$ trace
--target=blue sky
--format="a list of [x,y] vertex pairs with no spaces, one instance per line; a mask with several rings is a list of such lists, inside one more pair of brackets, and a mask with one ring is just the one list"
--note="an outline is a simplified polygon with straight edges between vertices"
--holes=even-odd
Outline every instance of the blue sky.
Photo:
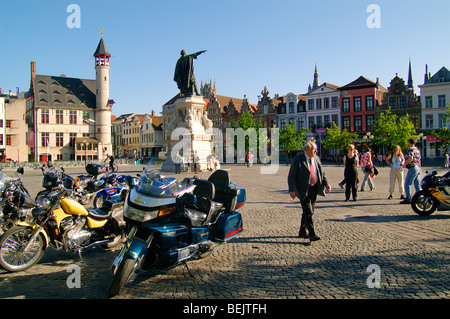
[[[331,0],[308,1],[298,0],[156,0],[132,0],[128,1],[108,0],[40,0],[22,0],[12,1],[0,0],[0,87],[3,91],[28,90],[30,79],[30,61],[36,61],[38,74],[94,79],[95,75],[93,54],[100,39],[100,29],[104,29],[104,39],[111,54],[110,97],[116,101],[112,114],[161,112],[161,106],[178,92],[173,76],[175,64],[182,48],[189,53],[208,50],[195,61],[195,75],[199,86],[202,81],[215,80],[218,94],[240,98],[246,95],[252,103],[257,103],[257,97],[266,85],[271,94],[306,93],[308,85],[312,83],[315,61],[318,66],[320,81],[343,86],[362,75],[374,81],[378,78],[386,88],[395,74],[407,79],[409,58],[411,59],[415,86],[422,84],[426,63],[432,75],[444,66],[449,67],[450,0],[417,1],[345,0],[341,1]],[[71,3],[80,7],[80,28],[69,28],[66,21],[73,12],[66,12]],[[380,28],[368,28],[367,21],[374,12],[366,12],[370,4],[378,4],[380,16]]]

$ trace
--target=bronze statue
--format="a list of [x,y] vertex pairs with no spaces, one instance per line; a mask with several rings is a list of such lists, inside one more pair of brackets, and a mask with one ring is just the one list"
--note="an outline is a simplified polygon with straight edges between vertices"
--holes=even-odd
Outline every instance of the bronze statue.
[[199,55],[207,51],[205,50],[201,51],[188,55],[185,50],[181,50],[181,55],[176,64],[174,76],[174,81],[176,82],[182,96],[190,96],[194,95],[199,95],[194,74],[194,60]]

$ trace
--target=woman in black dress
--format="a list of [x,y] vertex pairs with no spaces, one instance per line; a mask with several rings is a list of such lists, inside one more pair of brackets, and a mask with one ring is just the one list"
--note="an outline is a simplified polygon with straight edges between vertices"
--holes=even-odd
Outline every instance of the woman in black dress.
[[357,192],[358,174],[357,169],[359,162],[356,149],[351,143],[348,147],[348,153],[344,157],[344,167],[345,165],[344,176],[346,181],[346,185],[345,194],[346,197],[345,201],[348,201],[350,198],[350,191],[352,194],[353,201],[357,201]]

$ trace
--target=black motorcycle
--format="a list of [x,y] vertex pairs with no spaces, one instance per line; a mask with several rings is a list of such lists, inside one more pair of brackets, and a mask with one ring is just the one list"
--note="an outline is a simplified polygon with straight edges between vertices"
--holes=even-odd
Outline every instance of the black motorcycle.
[[31,216],[31,212],[33,208],[38,206],[36,202],[31,197],[28,191],[25,187],[18,174],[24,174],[24,167],[19,167],[16,172],[16,179],[11,178],[3,172],[0,172],[0,190],[1,194],[0,207],[0,225],[2,230],[5,231],[20,222],[26,221],[32,218]]

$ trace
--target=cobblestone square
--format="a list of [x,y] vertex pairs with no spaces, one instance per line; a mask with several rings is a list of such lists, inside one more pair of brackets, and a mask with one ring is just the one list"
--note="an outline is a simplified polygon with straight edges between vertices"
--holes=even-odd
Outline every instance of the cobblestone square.
[[[184,265],[155,275],[140,274],[135,281],[127,285],[118,299],[162,298],[189,299],[401,299],[433,299],[450,297],[449,251],[450,247],[450,212],[436,212],[428,217],[422,217],[414,213],[409,205],[401,205],[397,188],[394,194],[394,199],[388,200],[389,167],[381,167],[374,181],[376,189],[372,191],[358,192],[358,202],[344,202],[344,190],[337,185],[343,178],[344,167],[324,163],[324,170],[333,189],[325,198],[319,196],[314,217],[316,230],[321,240],[313,243],[297,237],[301,214],[300,202],[290,199],[287,190],[287,177],[289,166],[281,163],[277,173],[268,175],[260,174],[261,164],[248,168],[243,164],[223,165],[223,169],[229,170],[233,183],[246,188],[247,202],[240,210],[243,216],[244,232],[228,243],[220,246],[207,258],[189,262],[190,275]],[[38,265],[22,273],[9,273],[0,268],[0,298],[108,298],[107,291],[112,278],[110,267],[117,251],[106,251],[99,248],[84,253],[84,263],[80,263],[77,255],[49,249]],[[81,288],[67,288],[67,278],[71,275],[66,271],[70,264],[79,264],[81,272]],[[26,187],[33,181],[32,196],[39,190],[42,176],[29,170],[23,177]],[[142,166],[121,166],[119,173],[136,173],[142,170]],[[378,282],[373,269],[379,269],[379,287],[373,287]],[[76,174],[76,169],[67,168],[69,174]],[[424,167],[422,171],[422,176],[432,167]],[[211,172],[202,172],[202,177],[208,177]],[[176,175],[181,179],[189,174]]]

